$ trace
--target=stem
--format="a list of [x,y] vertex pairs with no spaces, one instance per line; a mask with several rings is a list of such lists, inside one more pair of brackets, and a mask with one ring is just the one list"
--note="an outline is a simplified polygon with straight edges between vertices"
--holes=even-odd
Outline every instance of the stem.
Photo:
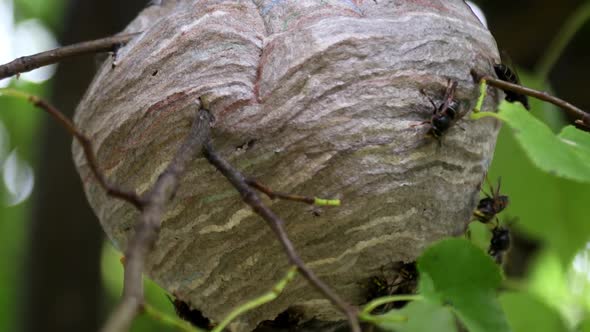
[[408,321],[408,317],[405,315],[394,315],[388,314],[385,318],[384,315],[381,315],[360,314],[359,317],[362,321],[368,322],[374,324],[378,324],[384,322],[393,322],[404,323]]
[[573,13],[566,21],[565,25],[561,29],[552,41],[547,51],[538,63],[536,67],[536,74],[544,80],[546,80],[548,75],[565,48],[579,29],[590,19],[590,3],[586,2],[577,9]]
[[296,195],[274,191],[270,188],[264,185],[258,181],[251,178],[244,179],[248,185],[257,190],[263,193],[273,200],[277,198],[296,202],[300,202],[312,205],[321,206],[340,206],[341,202],[339,199],[325,199],[314,197]]
[[218,155],[209,142],[205,142],[203,151],[206,158],[219,172],[223,174],[226,178],[240,194],[244,202],[248,204],[253,210],[257,214],[265,220],[277,237],[289,259],[292,264],[297,266],[299,271],[307,281],[321,293],[346,316],[353,332],[361,332],[357,314],[357,309],[346,302],[307,267],[296,251],[293,244],[289,238],[284,227],[284,221],[270,209],[264,205],[258,195],[247,183],[245,178],[241,173],[225,160]]
[[407,301],[423,300],[423,296],[415,294],[410,295],[394,295],[382,297],[376,299],[368,303],[362,310],[360,314],[361,318],[366,315],[372,316],[371,312],[380,306],[386,304],[394,302]]
[[487,84],[503,90],[507,90],[530,96],[553,104],[559,107],[563,110],[570,116],[576,119],[579,128],[587,131],[590,130],[590,114],[563,100],[547,93],[497,79],[488,75],[480,75],[476,72],[472,70],[472,75],[478,81],[485,80]]
[[480,94],[477,101],[476,105],[472,113],[476,113],[480,112],[483,106],[484,101],[487,94],[487,84],[485,79],[481,79],[480,82]]
[[170,326],[186,332],[204,332],[204,330],[198,328],[193,326],[189,323],[175,316],[169,315],[159,311],[155,308],[148,304],[144,304],[143,307],[144,313],[150,316],[154,319],[160,321],[162,324]]
[[262,305],[272,301],[276,299],[282,292],[289,282],[290,282],[295,278],[297,271],[297,267],[293,265],[288,271],[286,275],[275,285],[271,291],[257,298],[251,300],[242,305],[235,309],[227,315],[223,321],[212,330],[212,332],[222,332],[229,323],[239,316],[246,312],[254,309]]
[[128,34],[118,35],[100,39],[78,43],[58,48],[48,51],[28,56],[21,57],[14,60],[9,63],[0,66],[0,79],[6,78],[36,69],[41,67],[59,62],[67,58],[82,55],[110,51],[121,44],[125,44],[141,33],[132,33]]

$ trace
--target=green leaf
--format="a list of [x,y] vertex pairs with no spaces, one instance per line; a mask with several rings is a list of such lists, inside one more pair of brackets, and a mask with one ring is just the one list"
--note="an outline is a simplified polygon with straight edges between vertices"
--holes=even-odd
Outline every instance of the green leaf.
[[378,316],[379,320],[377,325],[385,331],[406,332],[429,332],[433,331],[442,332],[455,332],[457,329],[453,315],[450,309],[437,303],[429,301],[413,301],[400,310],[393,310],[383,315]]
[[564,142],[569,145],[573,151],[581,155],[581,158],[589,158],[590,154],[590,133],[582,131],[578,129],[573,126],[567,126],[562,129],[558,137]]
[[423,294],[428,300],[437,301],[439,297],[446,304],[451,305],[458,316],[469,330],[475,332],[495,332],[510,331],[507,322],[496,298],[496,289],[500,286],[502,278],[499,268],[488,255],[465,239],[446,239],[428,248],[418,260],[418,267],[421,277],[419,289],[423,289],[422,276],[426,274],[431,278],[432,285],[425,288],[433,287],[436,296],[429,292]]
[[[505,126],[500,132],[493,162],[488,174],[490,180],[502,176],[502,192],[510,197],[511,202],[504,214],[520,217],[515,226],[535,238],[545,241],[551,248],[557,252],[563,264],[568,264],[577,252],[582,249],[590,239],[590,223],[586,222],[587,218],[587,203],[590,199],[590,186],[584,183],[580,183],[557,177],[543,171],[534,165],[517,142],[513,131]],[[580,134],[584,137],[589,135],[572,128],[566,128],[559,136],[559,140],[572,140],[571,134],[578,136]],[[574,136],[573,140],[584,147],[585,141]]]
[[557,176],[576,181],[586,183],[590,183],[590,155],[583,150],[553,134],[550,128],[543,123],[528,112],[523,112],[519,107],[509,103],[503,102],[498,113],[486,112],[482,112],[474,115],[473,118],[478,118],[490,116],[495,117],[502,120],[510,126],[518,143],[522,146],[526,154],[538,168],[544,171]]
[[514,332],[527,332],[531,331],[540,332],[560,332],[569,330],[564,321],[558,312],[530,294],[510,292],[511,293],[505,293],[500,296],[500,301],[506,313],[510,326]]
[[489,229],[488,225],[484,224],[480,222],[473,222],[468,225],[469,238],[470,242],[484,251],[487,251],[489,247],[491,239],[491,233]]
[[442,300],[439,295],[436,291],[433,281],[429,274],[425,271],[420,271],[419,283],[418,288],[419,294],[423,295],[427,299],[434,300],[438,303],[442,303]]

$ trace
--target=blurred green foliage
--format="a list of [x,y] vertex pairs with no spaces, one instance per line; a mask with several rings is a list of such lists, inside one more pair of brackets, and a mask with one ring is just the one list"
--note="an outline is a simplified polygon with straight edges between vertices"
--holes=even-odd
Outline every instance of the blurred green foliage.
[[[29,220],[31,208],[30,200],[15,206],[5,206],[9,199],[9,195],[4,184],[0,184],[0,252],[3,252],[0,256],[0,331],[15,331],[18,324],[17,319],[21,296],[18,295],[25,289],[22,283],[22,274],[26,236],[26,226],[25,221]],[[19,100],[11,98],[0,98],[0,120],[7,130],[8,138],[8,152],[16,149],[21,158],[36,167],[35,156],[35,149],[40,120],[42,115],[30,105]],[[64,1],[48,0],[14,0],[14,8],[17,21],[35,17],[40,18],[42,22],[49,24],[55,29],[60,28],[59,24],[62,12],[61,5]],[[36,84],[21,80],[12,80],[11,87],[41,96],[45,96],[50,83]],[[1,162],[7,156],[0,156]]]
[[[110,243],[104,243],[101,267],[103,280],[105,288],[110,296],[109,300],[110,308],[114,308],[118,300],[123,288],[123,266],[121,262],[122,254],[115,249]],[[144,278],[144,285],[146,301],[153,307],[163,313],[174,315],[174,308],[163,290],[156,284],[147,278]],[[152,319],[142,314],[134,323],[132,331],[163,331],[177,331],[169,326],[159,324]]]
[[61,29],[62,16],[66,4],[66,0],[15,0],[15,18],[17,22],[31,18],[35,18],[40,20],[52,30],[56,33]]

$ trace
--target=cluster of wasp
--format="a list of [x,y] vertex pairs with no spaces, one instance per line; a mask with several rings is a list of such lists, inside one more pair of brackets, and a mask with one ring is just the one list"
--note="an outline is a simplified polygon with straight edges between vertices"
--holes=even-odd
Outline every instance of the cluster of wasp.
[[[498,213],[505,209],[508,204],[508,197],[500,194],[500,179],[496,191],[490,183],[490,194],[483,192],[487,196],[480,200],[474,214],[475,219],[485,224],[490,225],[495,224],[491,230],[492,237],[488,252],[498,264],[502,263],[504,253],[509,249],[510,243],[510,236],[508,228],[500,225],[498,218],[494,218]],[[431,118],[414,126],[425,124],[430,124],[429,134],[441,143],[441,138],[455,122],[462,118],[469,110],[461,111],[461,103],[455,99],[455,95],[458,83],[454,81],[449,80],[442,101],[438,106],[431,98],[427,96],[433,108],[433,112]],[[501,63],[494,65],[494,70],[498,79],[517,84],[521,84],[517,73],[506,64]],[[507,90],[503,90],[505,94],[505,100],[512,103],[519,102],[529,111],[530,107],[527,96]],[[426,95],[425,91],[421,90],[422,95]]]
[[[509,249],[511,240],[508,226],[502,226],[497,216],[501,212],[509,205],[509,197],[500,193],[501,185],[501,179],[499,179],[496,188],[488,182],[490,189],[489,193],[482,190],[485,196],[479,201],[477,206],[473,213],[473,220],[477,221],[490,226],[492,235],[487,252],[494,260],[498,264],[502,264],[506,253]],[[369,279],[367,295],[367,301],[380,297],[399,294],[408,294],[415,293],[418,279],[418,273],[415,262],[408,263],[399,263],[393,268],[398,271],[394,278],[383,273],[379,276],[374,276]],[[403,306],[405,302],[400,302],[379,308],[379,312],[385,312],[389,310]]]
[[[492,237],[487,251],[497,264],[502,264],[506,253],[509,249],[511,241],[509,227],[501,225],[497,215],[506,208],[509,202],[508,196],[500,194],[501,182],[499,178],[496,189],[489,181],[490,193],[483,191],[485,197],[480,200],[473,214],[473,219],[490,226]],[[465,115],[469,110],[461,111],[461,104],[455,97],[458,82],[449,80],[441,103],[437,105],[422,89],[421,93],[427,97],[433,108],[431,119],[412,126],[430,124],[429,134],[441,143],[441,139],[451,126]],[[367,301],[383,296],[414,293],[417,285],[418,275],[415,262],[401,264],[394,268],[399,272],[393,278],[383,273],[379,276],[374,276],[369,279],[367,295]],[[503,63],[494,65],[496,76],[500,79],[512,83],[521,84],[515,71]],[[504,90],[506,102],[520,102],[528,111],[530,107],[526,95]],[[378,309],[383,312],[395,307]],[[406,303],[400,302],[394,305],[402,306]]]
[[488,249],[488,253],[498,264],[502,264],[504,256],[510,247],[510,233],[508,227],[501,225],[499,219],[495,216],[506,208],[509,202],[508,196],[500,194],[501,180],[498,178],[498,184],[495,191],[493,186],[489,183],[490,193],[484,191],[485,197],[480,200],[473,214],[474,219],[486,225],[491,225],[491,231],[492,235]]

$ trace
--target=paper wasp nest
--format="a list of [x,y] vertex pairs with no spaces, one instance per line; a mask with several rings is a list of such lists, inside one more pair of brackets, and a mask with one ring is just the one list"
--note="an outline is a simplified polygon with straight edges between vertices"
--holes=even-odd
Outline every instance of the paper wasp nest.
[[[143,192],[152,185],[187,133],[201,96],[208,100],[216,121],[212,130],[215,148],[237,168],[276,190],[312,196],[342,199],[342,207],[320,209],[285,201],[267,202],[285,220],[288,232],[302,257],[315,272],[349,302],[360,304],[366,300],[364,281],[398,261],[413,261],[427,245],[438,239],[463,233],[476,202],[480,186],[492,156],[499,124],[493,120],[470,121],[467,116],[451,127],[442,139],[442,145],[427,135],[430,125],[411,126],[430,119],[433,108],[421,89],[439,105],[448,79],[458,81],[457,98],[465,111],[473,106],[479,90],[470,76],[470,69],[493,74],[492,64],[499,59],[495,40],[462,0],[316,0],[190,1],[177,0],[147,7],[126,30],[144,32],[118,51],[116,68],[106,61],[77,109],[76,124],[93,139],[101,168],[114,183]],[[192,164],[166,214],[157,244],[149,259],[146,273],[152,280],[216,321],[240,303],[266,292],[286,272],[288,260],[269,228],[243,202],[226,180],[201,157]],[[138,215],[131,206],[106,196],[91,175],[77,143],[73,152],[89,201],[109,238],[123,251]],[[279,299],[242,317],[236,327],[245,331],[293,306],[323,321],[343,318],[300,277]],[[488,98],[485,110],[494,110],[497,98]]]

